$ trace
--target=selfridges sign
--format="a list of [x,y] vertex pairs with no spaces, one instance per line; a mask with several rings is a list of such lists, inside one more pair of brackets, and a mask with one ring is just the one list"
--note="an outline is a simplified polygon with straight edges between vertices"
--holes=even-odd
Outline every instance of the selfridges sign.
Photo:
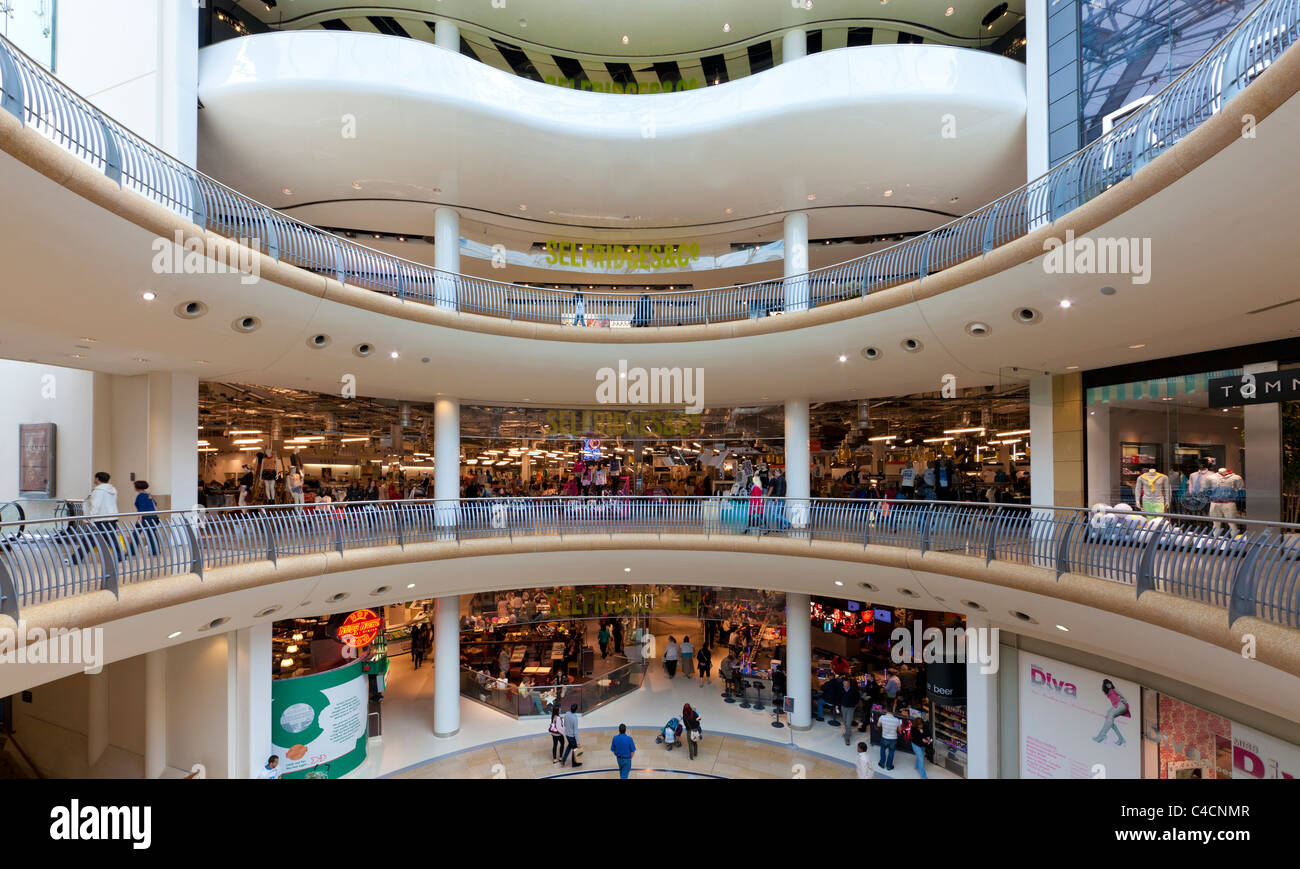
[[1242,405],[1273,403],[1300,400],[1300,368],[1284,371],[1259,373],[1212,379],[1208,384],[1209,408],[1221,408]]

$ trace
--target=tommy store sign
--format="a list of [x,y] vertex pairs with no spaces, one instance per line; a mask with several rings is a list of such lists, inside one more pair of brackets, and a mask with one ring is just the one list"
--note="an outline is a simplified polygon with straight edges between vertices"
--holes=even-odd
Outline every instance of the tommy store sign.
[[1208,385],[1210,408],[1221,408],[1242,405],[1273,403],[1300,400],[1300,368],[1285,371],[1257,373],[1211,379]]

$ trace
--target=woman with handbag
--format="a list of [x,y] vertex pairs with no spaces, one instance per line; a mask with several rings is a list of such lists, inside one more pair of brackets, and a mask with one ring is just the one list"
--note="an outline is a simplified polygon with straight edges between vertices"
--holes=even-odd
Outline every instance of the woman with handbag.
[[683,707],[682,721],[685,731],[686,740],[689,750],[689,759],[695,759],[698,754],[699,741],[702,735],[701,721],[699,713],[687,702]]
[[551,716],[548,731],[552,737],[552,763],[558,763],[566,741],[563,726],[563,722],[560,716],[560,707],[558,700],[551,705]]

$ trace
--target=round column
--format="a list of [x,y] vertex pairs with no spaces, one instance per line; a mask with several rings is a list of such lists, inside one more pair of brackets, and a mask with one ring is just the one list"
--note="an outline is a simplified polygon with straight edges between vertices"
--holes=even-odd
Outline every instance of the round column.
[[786,499],[784,510],[786,519],[793,528],[804,528],[808,526],[810,501],[809,402],[805,400],[788,400],[784,407],[784,420]]
[[807,35],[804,29],[796,29],[784,33],[782,47],[782,64],[807,56]]
[[460,32],[457,24],[447,20],[438,20],[435,24],[435,45],[458,53],[460,49]]
[[459,692],[460,665],[459,644],[459,595],[436,598],[434,637],[434,732],[437,737],[453,737],[459,730],[460,697]]
[[790,726],[795,730],[806,731],[811,729],[811,650],[810,627],[810,597],[806,594],[786,593],[786,667],[788,696],[793,699],[793,711],[790,717]]
[[784,274],[783,293],[784,309],[786,313],[809,309],[809,286],[806,274],[808,270],[808,214],[800,212],[787,215],[784,219]]
[[435,513],[438,526],[450,526],[456,523],[460,493],[459,460],[460,453],[459,434],[459,402],[456,398],[440,397],[435,400],[434,414],[435,442],[434,496],[437,501]]
[[166,677],[167,651],[163,649],[147,653],[145,657],[145,759],[144,778],[149,779],[160,778],[166,767]]
[[441,207],[435,210],[435,238],[434,265],[441,272],[435,276],[435,298],[437,307],[457,309],[457,279],[460,267],[459,246],[459,216],[457,211],[451,208]]

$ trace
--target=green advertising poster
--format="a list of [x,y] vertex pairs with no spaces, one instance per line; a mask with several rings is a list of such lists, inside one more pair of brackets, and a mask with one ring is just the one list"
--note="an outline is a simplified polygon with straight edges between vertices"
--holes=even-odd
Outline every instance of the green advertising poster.
[[282,778],[303,778],[315,769],[331,778],[339,778],[362,764],[367,756],[368,676],[362,669],[364,661],[357,662],[318,674],[274,681],[272,687],[272,738],[275,753],[281,757]]

